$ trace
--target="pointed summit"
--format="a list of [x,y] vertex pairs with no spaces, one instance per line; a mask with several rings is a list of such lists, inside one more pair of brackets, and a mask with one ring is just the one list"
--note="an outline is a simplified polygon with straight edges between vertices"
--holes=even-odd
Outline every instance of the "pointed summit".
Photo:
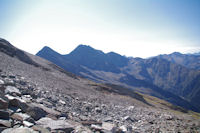
[[174,52],[170,55],[179,56],[184,55],[182,53],[178,52]]
[[44,46],[37,54],[41,52],[47,52],[54,51],[54,50],[47,46]]
[[93,50],[95,49],[91,47],[92,46],[86,45],[81,44],[77,46],[75,50],[78,50],[76,49],[81,50],[79,49],[84,50],[90,50],[88,49]]
[[60,55],[60,54],[49,47],[47,46],[45,46],[35,55],[39,56],[52,55]]
[[99,54],[103,55],[105,53],[101,52],[103,51],[97,50],[88,45],[83,45],[81,44],[73,50],[69,55],[74,56],[91,56],[95,54]]

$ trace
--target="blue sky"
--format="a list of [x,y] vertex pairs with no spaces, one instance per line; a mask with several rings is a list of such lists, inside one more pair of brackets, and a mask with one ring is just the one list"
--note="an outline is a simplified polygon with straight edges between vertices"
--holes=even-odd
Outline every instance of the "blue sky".
[[79,44],[86,44],[106,52],[114,51],[123,55],[137,57],[146,57],[158,55],[158,54],[171,53],[175,51],[186,53],[188,53],[200,51],[200,0],[0,0],[0,37],[6,39],[17,47],[33,54],[34,54],[46,45],[63,54],[66,54],[70,52]]

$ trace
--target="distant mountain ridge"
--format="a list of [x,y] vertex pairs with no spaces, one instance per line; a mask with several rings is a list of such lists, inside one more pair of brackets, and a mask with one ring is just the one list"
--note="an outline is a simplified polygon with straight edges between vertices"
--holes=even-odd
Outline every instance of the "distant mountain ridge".
[[113,52],[107,53],[107,54],[101,51],[85,45],[79,45],[76,49],[69,54],[62,55],[47,47],[45,47],[36,54],[37,55],[50,61],[56,64],[64,69],[73,73],[98,82],[115,84],[124,86],[128,88],[136,90],[140,92],[152,95],[166,100],[177,105],[197,111],[200,111],[200,88],[199,84],[200,80],[200,73],[198,63],[196,63],[195,59],[200,61],[199,56],[190,55],[186,55],[178,53],[173,53],[170,55],[162,55],[147,59],[137,58],[129,58],[125,57]]
[[101,70],[109,72],[119,73],[120,72],[119,68],[127,65],[128,61],[128,59],[116,53],[112,52],[106,54],[99,50],[96,50],[89,46],[81,45],[79,45],[76,49],[69,54],[64,56],[66,57],[65,58],[76,64],[80,64],[87,67],[91,69],[100,70],[101,72]]
[[167,60],[171,62],[179,64],[191,69],[200,70],[200,53],[190,54],[182,54],[178,52],[173,52],[175,53],[169,54],[159,55],[158,58],[166,59]]

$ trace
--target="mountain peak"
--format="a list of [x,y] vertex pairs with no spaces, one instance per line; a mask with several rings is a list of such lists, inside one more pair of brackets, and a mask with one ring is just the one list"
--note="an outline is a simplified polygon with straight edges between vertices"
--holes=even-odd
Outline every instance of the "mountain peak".
[[200,52],[195,52],[197,53],[193,53],[193,55],[200,55]]
[[76,47],[78,48],[87,48],[92,49],[90,48],[94,49],[92,47],[88,45],[81,44]]
[[53,49],[49,48],[51,47],[45,46],[39,51],[53,51]]
[[47,55],[61,55],[49,47],[48,46],[44,46],[36,55],[38,56]]
[[179,56],[183,54],[179,52],[173,52],[171,55]]
[[10,42],[9,42],[6,40],[2,38],[0,38],[0,45],[4,46],[2,45],[14,48],[15,47],[11,45]]
[[85,45],[81,44],[75,48],[69,55],[74,55],[78,54],[79,55],[94,54],[104,54],[102,51],[98,50],[95,49],[88,45]]

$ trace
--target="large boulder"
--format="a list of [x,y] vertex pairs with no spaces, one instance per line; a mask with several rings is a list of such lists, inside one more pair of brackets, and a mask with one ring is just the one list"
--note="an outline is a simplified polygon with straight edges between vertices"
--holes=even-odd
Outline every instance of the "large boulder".
[[40,133],[51,133],[49,130],[43,127],[38,125],[34,125],[33,127],[30,127],[36,131],[38,131]]
[[47,112],[42,109],[42,108],[34,106],[29,106],[26,111],[27,114],[31,116],[34,120],[39,120],[41,118],[46,116],[47,114]]
[[8,111],[4,110],[0,110],[0,119],[9,120],[9,115],[10,115]]
[[10,128],[6,129],[3,131],[1,132],[4,133],[38,133],[38,132],[33,130],[33,129],[25,127],[20,127],[18,128]]
[[75,130],[72,132],[77,133],[93,133],[93,131],[92,131],[88,128],[81,125],[77,126],[76,126]]
[[61,113],[50,108],[43,106],[45,105],[35,103],[31,103],[29,106],[33,108],[40,108],[40,110],[42,110],[47,113],[43,114],[46,115],[48,114],[49,116],[56,117],[56,118],[62,115],[61,114]]
[[26,103],[26,101],[19,98],[8,95],[6,95],[9,100],[10,100],[9,102],[9,106],[13,107],[11,106],[13,106],[21,109],[23,113],[24,112],[25,112],[29,115],[35,120],[38,120],[43,117],[47,115],[47,112],[42,108],[41,107],[34,104],[28,103]]
[[4,96],[4,95],[1,91],[0,93],[0,109],[7,109],[8,108],[8,104],[9,102],[8,98]]
[[7,120],[4,120],[0,119],[0,132],[1,132],[6,129],[11,127],[12,126],[11,121]]
[[22,121],[27,120],[31,117],[29,115],[22,113],[15,113],[11,115],[11,118],[15,120]]
[[7,86],[15,86],[15,83],[12,79],[8,78],[4,78],[5,84]]
[[37,124],[45,128],[50,128],[51,130],[58,131],[63,131],[67,133],[73,131],[75,127],[71,124],[65,120],[54,120],[50,118],[46,117],[45,117],[43,118],[42,118],[36,122]]
[[1,126],[0,127],[0,133],[4,130],[8,128],[7,127]]
[[26,112],[28,107],[28,104],[26,103],[27,102],[17,97],[9,96],[11,95],[6,95],[6,96],[9,100],[9,104],[10,108],[12,106],[19,108],[24,112]]
[[1,126],[9,128],[11,127],[11,122],[8,120],[4,120],[0,119],[0,127],[3,127]]
[[46,107],[41,104],[31,103],[27,103],[26,101],[19,98],[8,95],[6,95],[10,101],[9,102],[9,106],[13,106],[21,109],[23,113],[24,112],[25,112],[29,115],[35,120],[39,120],[40,118],[44,117],[49,114],[50,116],[54,116],[57,117],[61,115],[61,113],[52,109]]
[[7,86],[5,90],[5,94],[15,95],[20,96],[21,94],[21,92],[19,91],[20,90],[13,86]]

